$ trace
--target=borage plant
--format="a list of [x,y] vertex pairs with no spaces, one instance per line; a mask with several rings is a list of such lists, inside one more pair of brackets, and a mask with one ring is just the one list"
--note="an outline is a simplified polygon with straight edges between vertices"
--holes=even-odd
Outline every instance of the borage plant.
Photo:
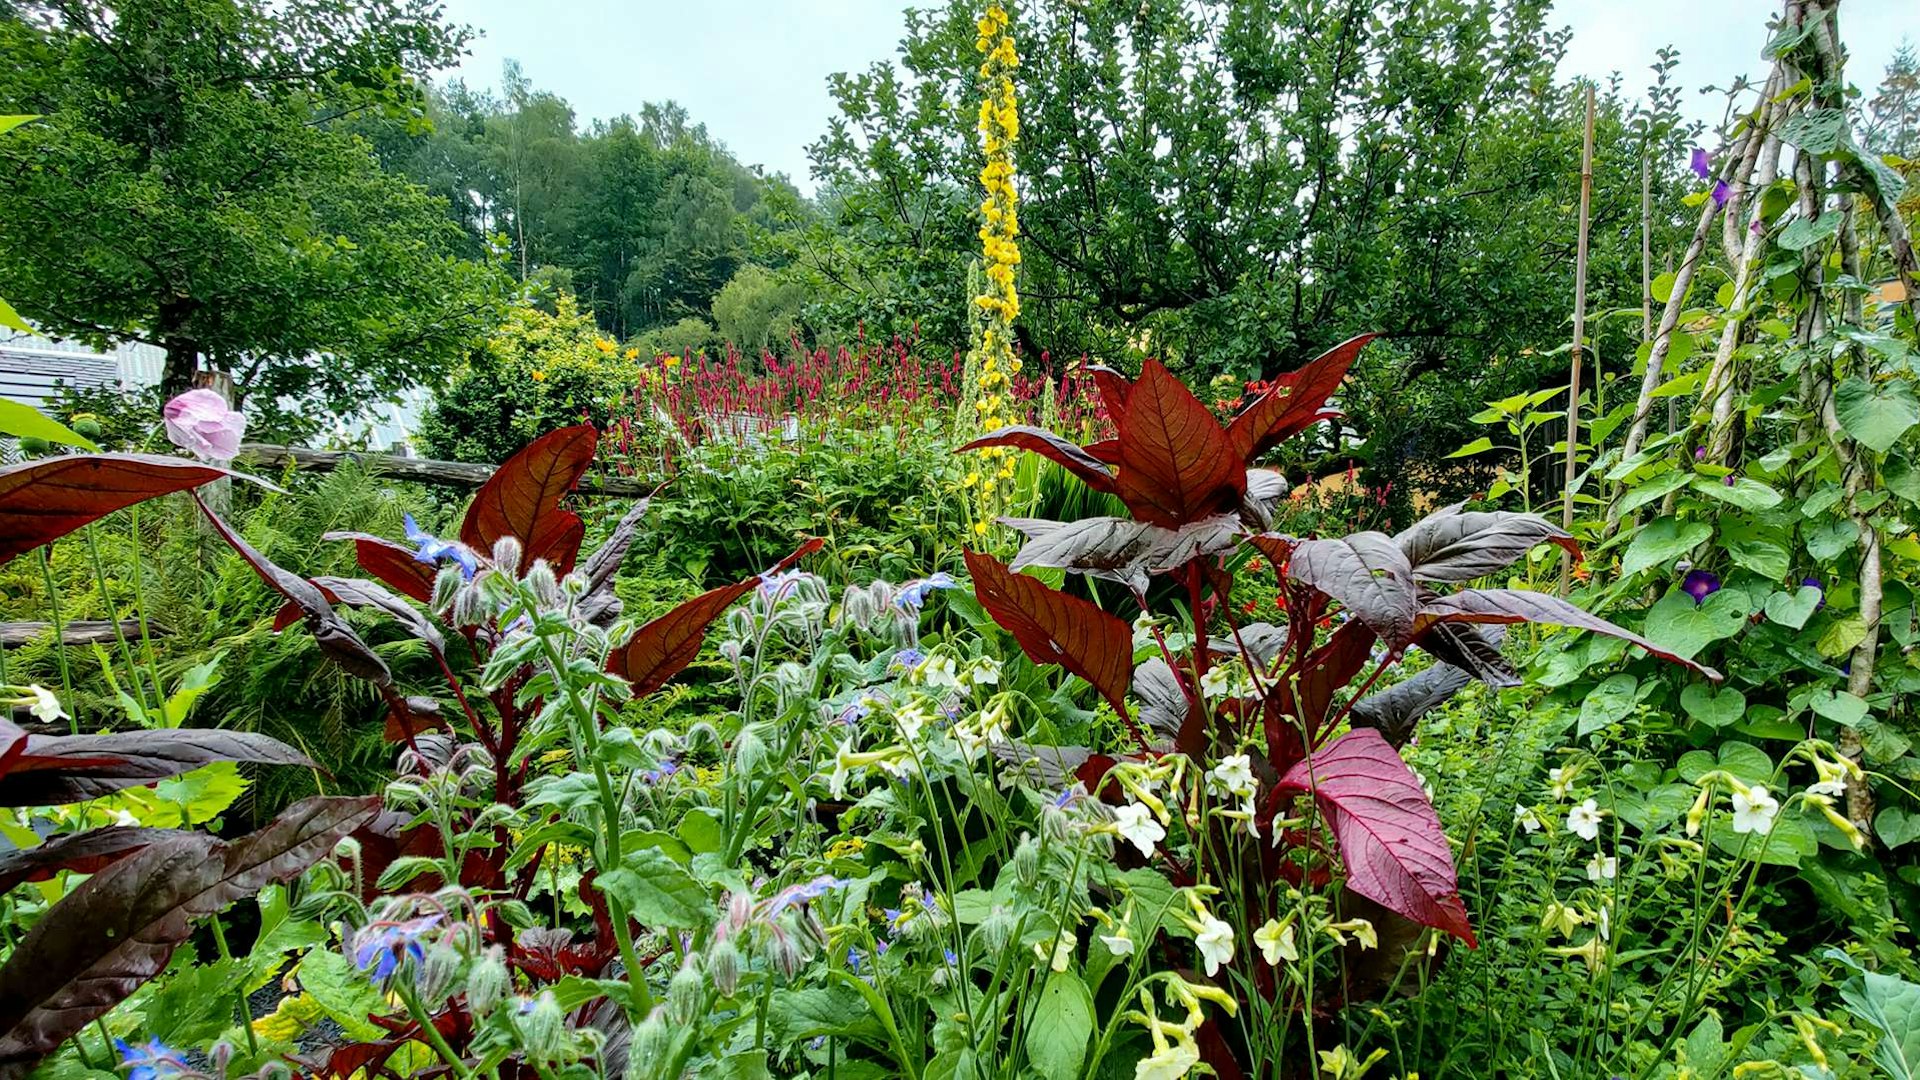
[[[406,747],[387,799],[310,799],[251,837],[230,843],[166,830],[107,829],[47,845],[18,863],[30,878],[69,869],[95,874],[16,948],[0,982],[9,992],[0,1013],[0,1066],[34,1061],[159,972],[197,919],[312,864],[345,839],[359,887],[336,903],[359,927],[345,941],[354,960],[392,990],[405,1010],[375,1019],[384,1036],[337,1047],[308,1065],[322,1075],[389,1070],[397,1052],[426,1044],[456,1076],[517,1061],[534,1070],[591,1055],[607,1075],[623,1071],[630,1022],[652,1012],[652,993],[636,934],[702,923],[706,902],[692,879],[657,847],[626,836],[623,796],[613,777],[647,766],[653,751],[607,721],[623,700],[656,691],[698,655],[710,623],[762,581],[761,574],[700,594],[638,628],[622,622],[612,580],[647,507],[639,502],[589,558],[579,561],[585,523],[561,503],[594,459],[597,434],[585,425],[549,433],[509,460],[478,492],[455,541],[431,536],[409,522],[409,542],[345,533],[369,578],[304,577],[272,563],[201,502],[210,525],[285,601],[275,626],[304,622],[329,660],[377,687],[388,709],[387,736]],[[58,803],[151,781],[216,759],[310,764],[273,740],[231,733],[168,731],[59,739],[0,730],[0,793]],[[0,471],[0,559],[10,558],[129,505],[224,478],[254,479],[223,468],[164,457],[71,454]],[[592,870],[580,880],[595,931],[584,940],[533,925],[524,905],[544,862],[562,847],[584,854]],[[403,693],[382,659],[335,608],[373,608],[428,649],[445,681],[445,698]],[[421,970],[429,952],[471,968],[486,995]],[[485,975],[503,963],[519,973],[520,1007],[502,1008],[500,980]],[[535,1036],[525,1017],[559,1017],[563,1000],[568,1037]],[[782,571],[820,545],[813,540],[769,573]],[[103,939],[77,922],[125,929]],[[540,989],[572,980],[560,1000]]]
[[[1338,1005],[1383,992],[1430,928],[1475,944],[1445,834],[1422,782],[1398,755],[1419,716],[1476,678],[1501,687],[1519,681],[1501,653],[1499,623],[1548,623],[1612,635],[1718,680],[1718,675],[1553,596],[1531,591],[1469,587],[1548,542],[1578,553],[1568,534],[1535,516],[1447,507],[1395,536],[1364,531],[1337,539],[1307,539],[1265,532],[1285,481],[1253,463],[1266,451],[1329,415],[1328,400],[1369,338],[1361,336],[1285,376],[1225,426],[1159,362],[1147,361],[1138,383],[1107,370],[1096,375],[1118,437],[1085,448],[1028,426],[997,430],[962,449],[1009,446],[1037,452],[1123,502],[1131,515],[1062,522],[1009,519],[1027,539],[1009,566],[976,551],[966,554],[979,602],[1036,663],[1055,663],[1090,682],[1127,726],[1133,747],[1121,753],[1009,743],[1002,755],[1041,783],[1082,786],[1112,808],[1116,830],[1193,897],[1191,927],[1208,976],[1226,976],[1249,1005],[1231,1031],[1215,1020],[1187,1028],[1144,1017],[1168,1066],[1201,1059],[1228,1078],[1314,1060],[1287,1045],[1290,1016],[1326,1017]],[[1135,625],[1018,570],[1045,566],[1122,583],[1143,612]],[[1228,599],[1236,573],[1261,572],[1263,561],[1277,577],[1287,622],[1238,625]],[[1437,663],[1378,694],[1368,692],[1417,645]],[[1344,979],[1316,986],[1314,957],[1351,938]],[[1180,622],[1155,615],[1153,602],[1166,597],[1182,610]],[[1178,827],[1187,843],[1161,844]]]

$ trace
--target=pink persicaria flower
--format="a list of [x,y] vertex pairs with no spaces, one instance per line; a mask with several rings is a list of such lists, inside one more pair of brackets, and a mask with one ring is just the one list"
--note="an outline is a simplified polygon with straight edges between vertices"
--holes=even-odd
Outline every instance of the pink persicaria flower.
[[247,423],[243,413],[230,409],[219,393],[206,389],[193,389],[172,398],[163,408],[164,424],[169,441],[205,462],[226,462],[237,456]]

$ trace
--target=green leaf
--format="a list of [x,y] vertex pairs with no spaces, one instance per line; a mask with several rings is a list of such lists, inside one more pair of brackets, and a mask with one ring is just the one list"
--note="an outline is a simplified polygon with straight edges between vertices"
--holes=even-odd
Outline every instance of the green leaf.
[[1583,736],[1617,722],[1629,715],[1637,702],[1638,680],[1632,675],[1621,673],[1609,676],[1590,692],[1582,702],[1576,734]]
[[1781,231],[1776,242],[1784,250],[1797,252],[1832,239],[1837,233],[1842,215],[1837,211],[1828,211],[1812,222],[1803,217],[1796,217]]
[[298,983],[353,1040],[368,1040],[382,1037],[386,1031],[366,1019],[371,1015],[385,1015],[393,1011],[379,991],[339,952],[316,948],[301,959],[296,969]]
[[1494,448],[1492,441],[1488,436],[1476,439],[1457,450],[1446,456],[1450,459],[1470,456],[1488,451]]
[[1854,726],[1867,716],[1868,706],[1864,700],[1846,691],[1823,689],[1815,694],[1809,702],[1814,712],[1827,719],[1844,726]]
[[1755,537],[1726,537],[1725,542],[1728,555],[1735,564],[1751,571],[1765,579],[1776,580],[1785,576],[1790,568],[1790,553],[1784,545],[1768,540]]
[[1809,108],[1791,117],[1779,130],[1783,142],[1814,154],[1829,155],[1841,144],[1847,125],[1845,111],[1835,108]]
[[1643,506],[1663,498],[1668,494],[1685,486],[1693,478],[1690,473],[1676,470],[1640,482],[1621,499],[1620,512],[1624,517]]
[[40,118],[39,114],[13,114],[11,115],[0,115],[0,133],[5,133],[26,123]]
[[1697,521],[1684,522],[1673,518],[1661,518],[1641,527],[1635,534],[1623,558],[1622,575],[1631,576],[1641,571],[1667,562],[1687,553],[1712,536],[1712,525]]
[[1851,653],[1865,638],[1868,631],[1864,620],[1857,612],[1841,618],[1834,619],[1820,636],[1815,645],[1816,650],[1823,656],[1836,660]]
[[1643,632],[1649,639],[1683,657],[1691,660],[1710,643],[1736,635],[1746,624],[1750,611],[1746,594],[1726,588],[1710,595],[1705,602],[1696,605],[1693,598],[1675,586],[1649,609]]
[[24,333],[31,334],[35,332],[33,327],[24,320],[6,300],[0,297],[0,325]]
[[688,849],[695,854],[715,852],[722,850],[725,840],[722,827],[717,819],[705,810],[690,810],[682,820],[678,830],[680,839],[684,841]]
[[1835,412],[1842,427],[1861,444],[1879,453],[1887,452],[1903,434],[1920,421],[1920,402],[1906,383],[1873,384],[1853,375],[1835,389],[1834,402]]
[[1895,806],[1888,806],[1879,811],[1873,822],[1874,832],[1888,849],[1897,848],[1920,838],[1920,813]]
[[658,847],[626,853],[619,868],[600,875],[595,882],[604,892],[618,900],[632,918],[651,929],[695,929],[711,924],[713,917],[707,893],[684,868]]
[[1679,697],[1683,710],[1694,720],[1714,728],[1724,728],[1737,722],[1745,715],[1746,699],[1740,691],[1730,688],[1715,691],[1711,685],[1703,682],[1694,682],[1686,686]]
[[884,1030],[863,997],[849,986],[835,983],[828,986],[778,990],[772,996],[767,1012],[769,1027],[782,1042],[798,1044],[823,1035],[853,1039],[878,1044],[885,1038]]
[[1746,510],[1755,511],[1770,509],[1779,504],[1783,498],[1779,492],[1764,483],[1747,478],[1738,478],[1730,486],[1723,481],[1697,476],[1692,482],[1693,490],[1708,497],[1732,504]]
[[1049,1080],[1071,1080],[1078,1076],[1085,1059],[1095,1020],[1092,996],[1079,976],[1070,971],[1054,973],[1045,984],[1037,1010],[1027,1033],[1026,1048],[1029,1062],[1038,1073]]
[[1883,483],[1889,491],[1908,502],[1920,505],[1920,468],[1916,468],[1909,460],[1903,457],[1890,457],[1886,463],[1883,473]]
[[1669,303],[1676,280],[1676,274],[1672,272],[1666,272],[1655,277],[1651,283],[1651,291],[1654,301],[1663,304]]
[[1829,562],[1857,545],[1859,534],[1853,521],[1845,518],[1834,518],[1809,529],[1804,535],[1806,547],[1813,557],[1822,562]]
[[97,453],[100,448],[90,440],[32,407],[12,400],[0,398],[0,433],[18,437],[35,437],[49,442],[74,446]]
[[1913,1080],[1920,1075],[1920,985],[1889,975],[1865,972],[1841,986],[1841,997],[1854,1015],[1879,1030],[1880,1037],[1872,1052],[1873,1059],[1895,1080]]
[[1764,612],[1770,621],[1798,630],[1803,628],[1807,621],[1818,608],[1824,595],[1823,590],[1812,586],[1802,586],[1793,593],[1775,592],[1768,596],[1764,605]]

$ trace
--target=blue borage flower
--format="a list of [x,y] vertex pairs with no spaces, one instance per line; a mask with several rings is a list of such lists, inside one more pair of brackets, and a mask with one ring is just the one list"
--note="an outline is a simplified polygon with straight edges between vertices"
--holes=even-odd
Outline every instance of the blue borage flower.
[[410,512],[403,516],[405,534],[408,540],[418,546],[414,556],[417,561],[429,565],[439,565],[450,560],[461,566],[463,578],[471,580],[478,568],[475,554],[463,544],[438,538],[422,530]]
[[412,920],[375,922],[364,929],[358,938],[353,958],[357,969],[370,973],[376,981],[384,982],[394,974],[403,960],[411,958],[416,964],[424,962],[425,952],[423,941],[442,919],[442,914],[433,913]]
[[825,895],[828,891],[851,884],[848,880],[822,875],[804,883],[789,886],[762,902],[762,917],[768,919],[776,918],[789,907],[803,906]]
[[653,769],[643,771],[640,775],[641,779],[649,785],[657,785],[678,773],[679,767],[676,761],[670,758],[661,762],[659,766]]
[[760,595],[772,602],[777,602],[791,592],[803,578],[808,576],[804,570],[791,569],[776,574],[762,575],[758,588]]
[[895,671],[912,672],[927,660],[926,654],[915,648],[905,648],[896,653],[889,664],[889,671]]
[[957,583],[947,572],[937,572],[927,577],[910,581],[900,586],[893,599],[894,605],[904,612],[916,613],[922,610],[930,591],[957,588]]
[[158,1037],[143,1045],[133,1045],[121,1039],[114,1039],[114,1046],[121,1056],[120,1068],[128,1069],[127,1080],[161,1080],[181,1074],[189,1070],[178,1052],[166,1046]]

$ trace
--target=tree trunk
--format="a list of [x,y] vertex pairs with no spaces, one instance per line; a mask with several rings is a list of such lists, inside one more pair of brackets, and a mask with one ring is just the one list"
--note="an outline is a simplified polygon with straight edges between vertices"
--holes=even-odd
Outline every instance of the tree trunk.
[[169,399],[192,388],[199,365],[200,347],[198,341],[187,332],[186,324],[196,304],[190,298],[177,298],[161,302],[154,329],[165,350],[165,357],[160,386],[164,398]]

